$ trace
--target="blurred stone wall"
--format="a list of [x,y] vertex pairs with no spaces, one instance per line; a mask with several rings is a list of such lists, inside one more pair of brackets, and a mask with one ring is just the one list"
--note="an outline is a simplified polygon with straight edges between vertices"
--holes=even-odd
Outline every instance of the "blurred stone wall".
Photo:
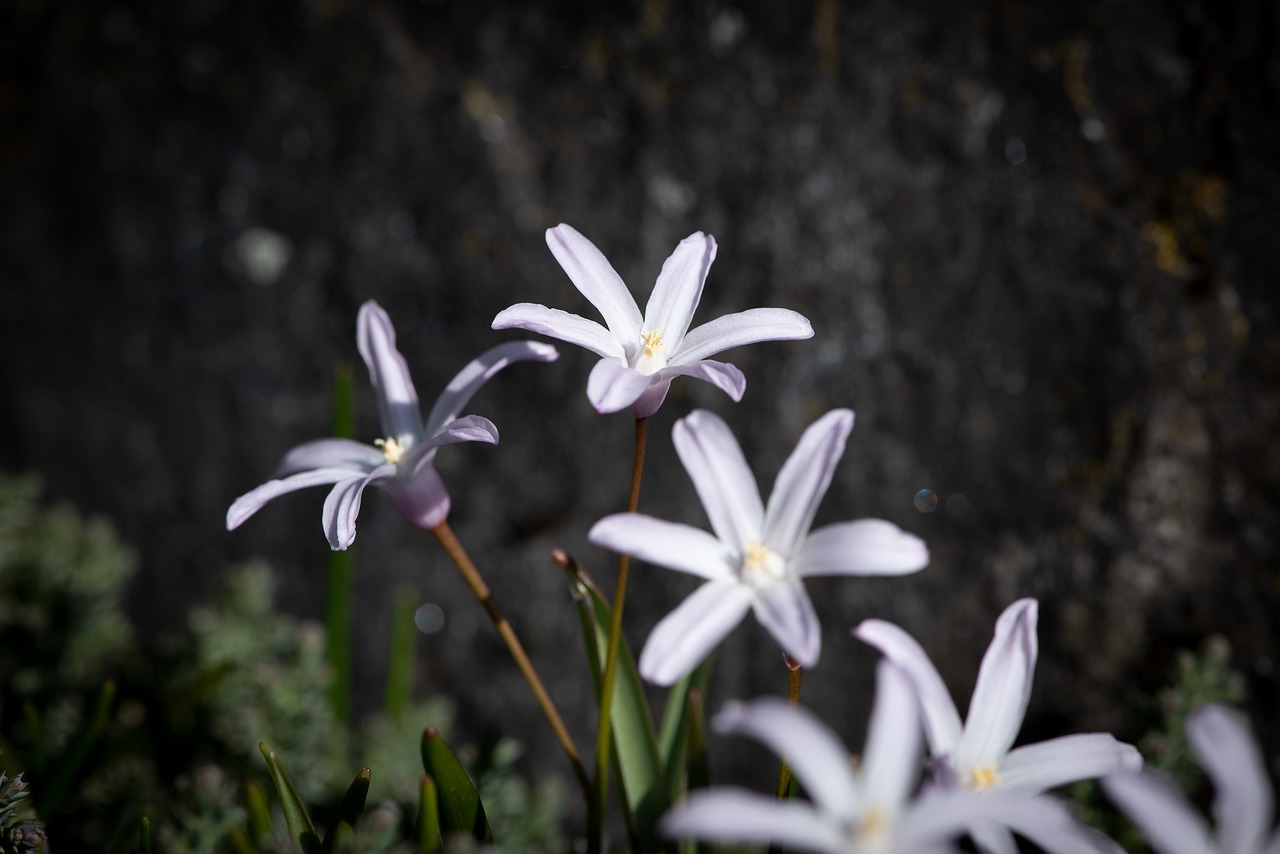
[[[696,405],[728,417],[766,488],[805,424],[834,405],[855,408],[858,422],[818,522],[882,515],[926,538],[934,562],[914,579],[813,581],[824,629],[823,663],[806,676],[805,698],[856,747],[861,741],[873,659],[846,631],[867,615],[900,621],[927,646],[963,704],[998,612],[1019,595],[1040,597],[1042,657],[1027,736],[1107,727],[1128,738],[1134,698],[1170,677],[1174,653],[1213,633],[1230,639],[1273,756],[1278,738],[1280,340],[1274,293],[1280,268],[1280,5],[1250,2],[756,3],[299,3],[65,4],[20,0],[0,12],[0,401],[0,467],[41,472],[54,495],[111,518],[144,558],[132,609],[154,632],[175,628],[234,562],[263,555],[282,573],[282,608],[321,617],[326,560],[318,490],[279,500],[233,535],[222,530],[226,505],[265,478],[290,445],[329,433],[334,366],[356,361],[362,437],[376,436],[374,409],[353,342],[356,307],[374,297],[391,312],[423,398],[429,400],[472,355],[512,334],[489,330],[492,315],[513,302],[534,301],[592,315],[544,247],[543,229],[567,221],[595,240],[643,300],[665,256],[686,233],[705,229],[720,242],[698,319],[760,305],[791,306],[814,319],[815,339],[733,352],[750,385],[737,407],[708,388],[679,383],[654,423],[642,510],[702,525],[702,510],[670,447],[671,422]],[[563,545],[610,580],[612,557],[584,543],[589,524],[624,504],[633,424],[627,415],[595,416],[582,393],[593,356],[565,345],[555,366],[515,366],[469,407],[500,425],[503,445],[449,447],[439,458],[454,497],[453,522],[523,634],[586,749],[590,717],[575,618],[549,549]],[[406,527],[377,495],[365,502],[356,547],[362,706],[379,697],[392,590],[407,582],[444,611],[444,628],[421,639],[424,689],[459,696],[472,738],[501,727],[520,731],[540,769],[564,770],[515,670],[430,535]],[[785,689],[777,646],[749,619],[721,653],[711,702]],[[693,580],[643,566],[634,571],[627,631],[637,649],[653,623],[693,587]],[[937,509],[915,508],[927,488]]]

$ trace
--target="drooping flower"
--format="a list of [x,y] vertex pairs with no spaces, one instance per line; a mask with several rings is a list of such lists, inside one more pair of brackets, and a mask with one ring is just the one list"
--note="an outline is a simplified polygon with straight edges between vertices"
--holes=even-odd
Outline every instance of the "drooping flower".
[[805,432],[780,471],[767,507],[762,503],[756,482],[737,442],[722,418],[701,409],[677,422],[673,431],[674,446],[697,490],[715,533],[634,513],[615,514],[598,521],[588,534],[589,541],[661,566],[703,577],[708,580],[654,628],[640,657],[640,672],[648,681],[670,685],[694,667],[751,610],[791,657],[806,667],[817,663],[820,650],[820,626],[802,582],[809,575],[900,575],[921,570],[929,559],[923,541],[884,520],[862,520],[834,524],[809,532],[816,510],[830,483],[855,417],[851,411],[837,408],[818,419]]
[[[1123,768],[1140,768],[1143,760],[1136,749],[1104,733],[1077,734],[1011,749],[1021,727],[1030,696],[1038,649],[1037,627],[1038,603],[1029,597],[1009,605],[997,621],[994,638],[983,659],[964,725],[941,676],[917,641],[897,625],[879,620],[866,620],[853,630],[853,635],[875,647],[908,676],[919,699],[936,776],[941,784],[977,792],[1001,791],[1027,795],[1039,793],[1069,782],[1098,777]],[[972,833],[981,848],[998,851],[1013,850],[1008,835],[999,828],[975,825]]]
[[805,339],[814,335],[809,321],[794,311],[778,308],[758,308],[724,316],[690,330],[690,325],[716,252],[714,237],[698,232],[684,239],[663,265],[643,316],[623,281],[596,246],[570,226],[562,224],[546,232],[548,246],[577,289],[598,309],[607,326],[565,311],[531,303],[515,304],[495,316],[493,329],[522,328],[589,349],[602,357],[591,373],[586,392],[597,411],[608,414],[629,407],[637,419],[658,411],[675,376],[685,375],[708,381],[737,401],[745,391],[745,378],[737,367],[707,358],[730,348],[763,341]]
[[1112,774],[1103,779],[1104,790],[1134,822],[1154,849],[1162,854],[1280,854],[1280,829],[1272,830],[1273,794],[1260,747],[1243,715],[1227,707],[1211,703],[1189,716],[1186,730],[1191,748],[1215,788],[1213,811],[1216,827],[1215,833],[1170,780],[1153,772]]
[[695,791],[663,818],[660,830],[671,838],[693,838],[726,844],[766,842],[797,850],[838,854],[906,854],[950,850],[949,841],[963,834],[972,820],[1003,822],[1051,853],[1107,850],[1107,845],[1056,802],[1044,796],[981,795],[963,790],[928,789],[912,799],[921,768],[921,742],[918,706],[906,675],[886,661],[878,668],[876,696],[861,761],[855,763],[837,737],[810,712],[773,697],[729,706],[713,721],[718,733],[747,735],[763,743],[783,759],[812,801],[786,800],[729,787]]
[[323,506],[323,527],[333,550],[347,549],[354,539],[363,490],[372,484],[387,493],[410,523],[430,530],[447,517],[451,500],[433,464],[435,453],[442,445],[471,441],[498,443],[498,430],[489,419],[474,415],[458,417],[461,410],[488,379],[511,363],[529,360],[548,362],[559,356],[553,346],[531,341],[510,342],[494,347],[470,363],[446,386],[424,423],[405,359],[396,348],[394,329],[386,312],[374,301],[365,302],[359,310],[357,342],[377,397],[383,436],[370,445],[346,439],[322,439],[301,444],[286,454],[273,479],[238,498],[227,511],[227,530],[235,529],[270,500],[282,494],[312,486],[334,484]]

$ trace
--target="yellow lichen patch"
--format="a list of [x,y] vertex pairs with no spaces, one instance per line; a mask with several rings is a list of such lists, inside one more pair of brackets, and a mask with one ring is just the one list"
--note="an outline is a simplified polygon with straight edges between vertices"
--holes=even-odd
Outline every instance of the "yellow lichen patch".
[[389,437],[384,439],[378,439],[374,441],[374,445],[382,451],[387,462],[394,464],[400,463],[404,456],[406,448],[394,437]]
[[1001,780],[994,763],[971,769],[967,780],[969,787],[976,791],[983,791],[998,785]]

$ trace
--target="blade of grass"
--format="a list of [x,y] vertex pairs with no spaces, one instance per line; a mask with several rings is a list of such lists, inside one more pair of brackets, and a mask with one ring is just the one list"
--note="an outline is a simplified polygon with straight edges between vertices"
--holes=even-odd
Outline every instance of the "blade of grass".
[[460,762],[435,727],[428,727],[423,733],[421,748],[424,770],[436,781],[441,832],[445,836],[457,833],[468,833],[478,842],[492,842],[492,834],[477,790]]
[[108,680],[101,686],[85,719],[57,764],[37,803],[37,813],[46,820],[54,814],[75,782],[105,728],[115,696],[116,688],[114,681]]
[[322,847],[310,817],[290,777],[277,756],[265,742],[259,742],[259,748],[265,759],[278,795],[290,834],[298,851],[302,854],[322,854]]
[[356,824],[364,808],[371,781],[371,769],[363,768],[355,778],[342,798],[334,818],[334,824],[326,836],[324,842],[324,851],[329,854],[339,851],[343,840],[352,838]]
[[415,825],[415,837],[417,841],[419,854],[436,854],[441,845],[441,836],[437,789],[434,779],[428,774],[424,774],[420,780],[419,803],[419,810]]
[[417,633],[414,618],[418,598],[416,590],[411,586],[405,585],[397,588],[394,595],[385,702],[386,714],[393,720],[401,720],[408,713],[411,703],[416,660]]
[[[351,625],[351,601],[353,566],[353,552],[349,549],[344,551],[332,551],[329,557],[326,622],[327,642],[327,660],[331,671],[330,704],[335,718],[341,722],[348,722],[350,709],[352,660]],[[343,363],[335,368],[333,399],[333,437],[351,439],[355,438],[355,414],[353,373],[350,365]]]

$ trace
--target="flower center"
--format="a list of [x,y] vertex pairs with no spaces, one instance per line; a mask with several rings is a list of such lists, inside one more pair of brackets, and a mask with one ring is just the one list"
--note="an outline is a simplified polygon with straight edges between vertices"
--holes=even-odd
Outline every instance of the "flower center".
[[389,437],[384,439],[381,438],[374,441],[374,445],[382,451],[387,462],[394,464],[399,464],[402,460],[406,451],[406,445],[402,444],[396,437]]
[[757,540],[748,544],[745,549],[742,561],[742,572],[743,580],[756,585],[770,583],[784,578],[786,573],[786,564],[782,557]]
[[866,851],[876,851],[883,850],[890,827],[889,819],[883,810],[873,806],[864,815],[857,825],[855,833],[857,850]]
[[991,764],[974,768],[970,771],[966,782],[969,788],[980,792],[999,785],[1000,781],[1000,776],[997,771],[995,764]]
[[661,330],[652,330],[641,334],[641,341],[643,348],[638,355],[633,366],[635,370],[645,374],[653,374],[667,365],[666,360],[662,353],[666,348]]

